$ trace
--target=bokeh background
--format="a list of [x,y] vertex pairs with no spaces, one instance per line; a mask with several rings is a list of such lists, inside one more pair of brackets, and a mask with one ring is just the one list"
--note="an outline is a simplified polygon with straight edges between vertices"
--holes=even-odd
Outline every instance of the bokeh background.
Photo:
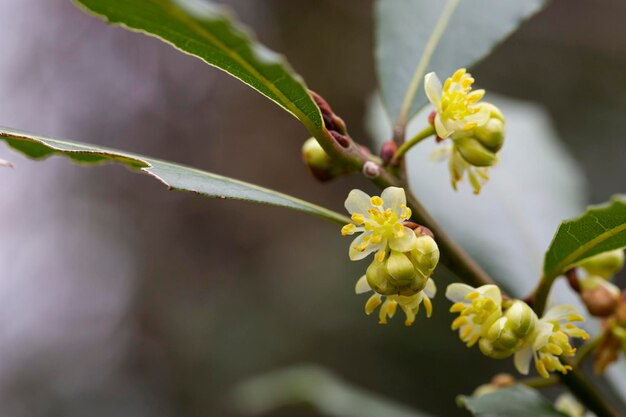
[[[491,361],[465,348],[448,328],[447,301],[438,296],[434,308],[442,313],[406,329],[399,319],[385,327],[362,313],[364,298],[353,296],[353,285],[365,266],[347,261],[346,246],[334,225],[294,212],[240,202],[208,200],[189,194],[167,192],[158,182],[113,165],[86,170],[57,157],[43,163],[29,161],[1,145],[0,158],[12,161],[16,168],[0,171],[0,414],[7,416],[237,416],[231,395],[234,386],[250,377],[302,363],[318,364],[332,370],[344,380],[397,401],[442,416],[463,415],[454,403],[455,394],[470,392],[497,371],[510,370],[510,364]],[[274,188],[340,211],[347,192],[355,186],[372,191],[366,181],[354,176],[323,185],[313,180],[300,160],[300,146],[308,135],[295,119],[238,81],[154,39],[109,26],[74,7],[69,0],[1,0],[0,5],[3,27],[0,39],[0,125],[118,148],[174,161]],[[626,111],[626,3],[614,0],[555,0],[472,70],[486,89],[542,105],[549,112],[558,133],[588,179],[589,202],[601,202],[624,189],[626,150],[623,140],[623,122]],[[287,55],[294,68],[345,118],[354,137],[363,142],[370,140],[364,122],[368,98],[376,88],[373,57],[372,3],[364,0],[232,1],[227,2],[266,45]],[[316,416],[315,410],[289,406],[269,415]]]

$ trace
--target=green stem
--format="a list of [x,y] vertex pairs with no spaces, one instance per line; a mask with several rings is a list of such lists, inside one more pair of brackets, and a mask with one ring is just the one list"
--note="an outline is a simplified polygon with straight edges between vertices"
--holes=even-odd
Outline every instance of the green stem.
[[598,390],[588,381],[586,377],[577,367],[573,366],[573,369],[566,374],[560,376],[561,382],[568,387],[568,388],[586,408],[596,414],[597,417],[620,417],[620,413],[607,403]]
[[551,288],[555,281],[557,277],[555,276],[542,276],[540,279],[538,284],[531,297],[532,303],[532,307],[536,314],[541,317],[546,307],[548,298]]
[[397,165],[401,158],[414,146],[423,140],[435,134],[435,130],[433,126],[428,126],[408,141],[402,144],[397,150],[392,159],[390,163],[392,165]]
[[579,352],[575,360],[575,366],[580,367],[584,360],[597,346],[601,342],[601,337],[596,337],[581,347]]

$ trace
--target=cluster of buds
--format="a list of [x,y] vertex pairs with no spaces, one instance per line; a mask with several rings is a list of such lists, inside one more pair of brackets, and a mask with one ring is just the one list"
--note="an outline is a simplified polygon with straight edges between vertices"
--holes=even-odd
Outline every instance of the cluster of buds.
[[520,373],[528,374],[530,363],[534,358],[535,368],[540,375],[547,378],[550,371],[565,373],[572,368],[560,361],[561,356],[573,356],[576,350],[570,343],[570,338],[588,339],[588,334],[572,323],[585,320],[576,311],[574,307],[567,305],[554,306],[540,319],[526,303],[520,300],[504,300],[498,287],[494,285],[487,285],[476,288],[463,284],[451,284],[446,291],[446,297],[454,302],[450,311],[460,315],[452,322],[452,329],[459,331],[460,338],[470,347],[477,344],[484,355],[496,359],[503,359],[514,355],[514,364]]
[[431,277],[439,261],[439,250],[429,230],[410,222],[411,210],[407,207],[405,194],[402,188],[388,187],[378,196],[371,197],[360,190],[351,190],[345,202],[345,207],[351,215],[352,222],[342,227],[342,236],[359,234],[350,245],[349,256],[351,260],[360,260],[375,252],[374,259],[356,285],[356,293],[375,292],[366,302],[365,311],[369,315],[380,306],[379,318],[380,324],[386,324],[388,319],[394,316],[399,305],[406,317],[405,324],[410,326],[413,322],[422,302],[429,318],[432,312],[431,298],[436,294],[436,287]]
[[610,364],[617,360],[620,352],[626,353],[626,292],[621,292],[619,288],[610,281],[624,266],[625,258],[624,251],[620,249],[598,254],[579,263],[568,274],[568,278],[573,288],[578,291],[590,314],[602,319],[601,324],[603,331],[600,341],[594,353],[594,369],[598,374],[602,374]]
[[488,168],[494,166],[498,161],[497,153],[502,147],[504,142],[505,126],[503,114],[495,105],[485,102],[479,102],[486,92],[482,89],[471,91],[474,80],[465,69],[459,69],[442,84],[435,73],[426,74],[424,82],[426,94],[435,108],[429,120],[434,127],[439,141],[450,138],[451,144],[438,148],[431,157],[434,161],[449,157],[449,169],[453,188],[457,189],[457,183],[462,181],[466,173],[475,194],[479,193],[483,184],[488,180]]

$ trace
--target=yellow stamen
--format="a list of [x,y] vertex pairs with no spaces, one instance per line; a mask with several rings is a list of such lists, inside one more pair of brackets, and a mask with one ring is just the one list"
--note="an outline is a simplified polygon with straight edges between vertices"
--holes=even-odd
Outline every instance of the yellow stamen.
[[375,196],[370,198],[370,203],[374,206],[378,207],[383,205],[383,200],[379,196]]
[[342,227],[341,232],[342,236],[350,235],[354,233],[356,228],[357,227],[353,224],[346,224],[346,225]]
[[449,311],[452,313],[457,313],[463,311],[465,308],[465,304],[461,302],[456,302],[458,303],[453,304]]
[[360,225],[364,223],[365,221],[365,217],[360,213],[353,213],[351,217],[352,221],[358,225]]

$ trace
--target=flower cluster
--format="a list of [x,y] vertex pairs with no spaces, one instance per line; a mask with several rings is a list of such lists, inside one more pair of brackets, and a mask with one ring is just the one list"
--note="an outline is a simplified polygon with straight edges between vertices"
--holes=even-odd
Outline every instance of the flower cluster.
[[427,316],[431,315],[432,309],[431,298],[435,296],[436,288],[431,276],[439,260],[439,250],[434,240],[430,235],[421,233],[419,227],[414,230],[404,224],[411,216],[411,210],[407,207],[405,194],[402,188],[388,187],[378,196],[371,197],[360,190],[351,190],[345,202],[345,207],[351,215],[352,222],[342,227],[342,236],[360,233],[352,242],[349,249],[350,260],[360,260],[375,252],[374,259],[356,285],[356,293],[374,292],[367,302],[365,310],[368,315],[380,306],[379,321],[384,324],[395,315],[398,305],[406,315],[405,325],[413,324],[422,302],[426,308]]
[[449,157],[449,168],[453,188],[456,189],[457,183],[463,179],[466,173],[476,195],[480,192],[482,186],[488,179],[488,167],[495,165],[498,161],[497,152],[501,149],[504,139],[504,117],[498,108],[492,104],[480,101],[486,92],[482,89],[471,91],[474,80],[465,69],[459,69],[442,84],[435,73],[430,73],[425,76],[424,84],[427,97],[435,107],[435,113],[432,121],[438,137],[442,140],[450,138],[451,144],[437,149],[430,159],[439,160]]
[[477,343],[482,353],[492,358],[501,359],[514,355],[514,363],[520,373],[527,374],[532,360],[538,373],[546,379],[551,371],[565,373],[572,368],[560,361],[559,356],[573,356],[576,350],[570,343],[570,338],[588,339],[587,333],[572,323],[585,320],[576,311],[574,307],[567,305],[554,306],[540,320],[527,304],[520,300],[503,300],[499,288],[494,285],[486,285],[478,288],[474,288],[464,284],[451,284],[446,291],[446,297],[454,302],[450,311],[459,314],[452,324],[452,330],[459,330],[460,338],[470,347]]

